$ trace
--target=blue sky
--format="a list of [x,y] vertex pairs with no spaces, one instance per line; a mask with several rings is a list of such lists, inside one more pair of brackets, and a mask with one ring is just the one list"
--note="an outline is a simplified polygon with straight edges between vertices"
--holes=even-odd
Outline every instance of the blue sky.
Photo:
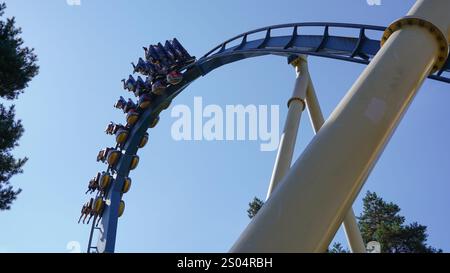
[[[17,116],[23,120],[26,131],[15,153],[18,157],[30,157],[23,174],[13,177],[12,184],[24,190],[10,211],[0,213],[0,251],[15,252],[67,252],[66,246],[69,241],[80,241],[84,252],[90,228],[76,223],[81,206],[89,197],[84,195],[88,179],[106,167],[95,161],[97,150],[113,145],[114,139],[102,132],[109,121],[124,122],[123,114],[111,106],[120,95],[129,96],[122,90],[120,80],[131,72],[130,62],[143,55],[142,46],[177,37],[192,54],[199,57],[224,40],[248,30],[274,24],[294,22],[322,21],[385,25],[406,14],[414,0],[383,0],[381,6],[369,6],[365,0],[245,1],[133,1],[81,0],[81,6],[68,6],[65,0],[34,1],[15,0],[7,2],[7,16],[15,15],[27,45],[34,47],[39,58],[40,72],[17,102]],[[159,126],[151,131],[148,145],[139,152],[141,164],[132,174],[133,186],[124,198],[127,205],[124,216],[120,219],[116,251],[121,252],[220,252],[228,250],[249,221],[246,214],[248,203],[254,196],[265,197],[276,152],[261,152],[256,141],[224,141],[220,142],[194,141],[177,142],[171,139],[170,130],[173,121],[169,111],[162,114]],[[373,171],[362,192],[369,190],[376,191],[385,199],[399,204],[408,221],[415,221],[428,226],[430,245],[450,251],[449,219],[448,215],[450,183],[450,145],[447,136],[450,131],[448,102],[450,98],[449,87],[443,83],[427,81],[422,88]],[[202,96],[204,104],[249,104],[280,105],[280,120],[285,120],[286,102],[292,91],[295,75],[284,59],[277,57],[262,57],[228,65],[195,82],[177,98],[174,104],[193,105],[193,96]],[[362,71],[365,66],[318,58],[309,58],[310,70],[324,113],[327,117]],[[299,155],[312,136],[309,119],[303,118],[294,157]],[[353,206],[358,215],[361,210],[361,195]],[[343,233],[339,230],[336,239],[345,243]]]

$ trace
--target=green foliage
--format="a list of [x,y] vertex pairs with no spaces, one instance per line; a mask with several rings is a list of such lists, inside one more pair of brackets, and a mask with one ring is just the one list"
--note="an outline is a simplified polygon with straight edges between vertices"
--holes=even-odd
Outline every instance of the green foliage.
[[247,210],[248,216],[251,219],[256,216],[257,213],[264,204],[264,202],[258,198],[256,197],[254,197],[253,201],[249,203],[249,209]]
[[[22,46],[24,42],[20,36],[21,32],[21,29],[15,27],[15,17],[11,18],[7,18],[6,21],[0,20],[0,96],[9,100],[17,98],[20,93],[28,86],[28,82],[38,73],[38,67],[35,63],[37,58],[32,49]],[[0,3],[0,17],[4,16],[4,11],[6,7],[5,3]]]
[[400,210],[399,206],[391,202],[387,203],[375,193],[368,191],[363,200],[363,211],[359,218],[359,225],[363,238],[364,242],[376,241],[381,244],[381,251],[384,253],[433,253],[442,251],[429,246],[426,243],[428,235],[426,226],[414,222],[410,224],[405,224],[405,218],[399,214]]
[[[21,33],[21,29],[15,27],[15,18],[1,19],[7,6],[3,3],[0,3],[0,96],[4,99],[11,100],[17,99],[27,86],[29,81],[38,74],[37,58],[32,49],[23,46],[23,39],[19,36]],[[15,110],[13,105],[7,109],[0,103],[0,206],[0,210],[8,210],[13,202],[21,191],[20,189],[16,190],[9,183],[12,176],[22,172],[22,168],[28,158],[21,159],[17,159],[11,154],[14,147],[18,146],[18,142],[24,131],[23,127],[20,120],[15,121]]]
[[328,253],[350,253],[350,251],[342,246],[342,244],[338,242],[335,242],[332,247],[332,248],[327,250]]

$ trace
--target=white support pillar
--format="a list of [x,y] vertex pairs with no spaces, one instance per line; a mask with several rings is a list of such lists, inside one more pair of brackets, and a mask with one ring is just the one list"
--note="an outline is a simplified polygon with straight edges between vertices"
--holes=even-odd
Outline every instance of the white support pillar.
[[344,231],[346,235],[348,243],[349,246],[352,253],[367,253],[366,248],[360,231],[356,220],[356,217],[352,208],[350,208],[345,215],[343,223]]
[[440,67],[448,55],[448,44],[450,37],[450,0],[419,0],[409,13],[410,17],[398,21],[388,28],[384,38],[384,45],[364,71],[293,166],[261,209],[230,250],[232,252],[324,252],[328,246],[368,176],[421,85],[428,75]]
[[[348,244],[352,253],[365,253],[366,251],[365,245],[360,232],[355,215],[351,206],[349,210],[345,215],[343,223],[344,229],[347,239]],[[324,123],[324,119],[323,114],[321,110],[311,78],[309,78],[309,82],[306,97],[306,102],[312,125],[316,135]]]
[[297,135],[302,113],[306,106],[305,101],[309,79],[309,75],[306,56],[300,56],[293,64],[296,69],[297,76],[292,96],[288,102],[288,111],[283,132],[280,138],[279,146],[273,171],[268,190],[266,199],[268,199],[271,194],[281,180],[287,173],[291,166]]

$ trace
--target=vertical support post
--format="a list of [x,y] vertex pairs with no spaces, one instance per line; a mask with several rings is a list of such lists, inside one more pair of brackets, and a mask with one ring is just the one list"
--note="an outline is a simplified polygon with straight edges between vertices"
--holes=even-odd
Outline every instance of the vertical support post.
[[286,174],[291,167],[292,159],[302,113],[306,106],[305,100],[309,77],[307,62],[307,56],[301,56],[292,63],[296,70],[297,75],[293,93],[288,102],[288,111],[283,132],[280,138],[279,146],[273,171],[268,190],[266,199],[268,199],[271,194],[281,180]]
[[[343,223],[344,229],[347,239],[348,244],[352,253],[365,253],[366,251],[364,242],[357,223],[355,215],[351,207],[346,214]],[[324,119],[322,111],[315,92],[314,86],[310,77],[306,96],[306,102],[312,125],[316,135],[324,123]]]
[[350,208],[348,212],[345,215],[343,223],[344,231],[346,235],[348,243],[349,246],[352,253],[367,253],[366,248],[360,231],[356,220],[356,217],[352,208]]
[[387,30],[384,37],[384,45],[364,71],[293,166],[274,192],[233,246],[230,252],[324,252],[328,246],[367,178],[423,82],[430,73],[438,70],[448,55],[448,43],[450,39],[450,18],[447,13],[450,8],[450,1],[434,0],[418,0],[409,13],[409,16],[394,23]]

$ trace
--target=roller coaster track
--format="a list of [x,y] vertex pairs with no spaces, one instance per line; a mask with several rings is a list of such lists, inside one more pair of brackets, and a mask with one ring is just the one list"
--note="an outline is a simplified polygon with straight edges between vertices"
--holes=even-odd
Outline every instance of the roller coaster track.
[[[103,212],[100,226],[96,228],[93,220],[88,250],[95,249],[100,252],[114,252],[118,218],[118,210],[125,178],[129,176],[132,157],[137,154],[139,142],[159,114],[172,100],[195,80],[224,65],[249,58],[267,55],[276,55],[290,58],[300,55],[308,55],[329,58],[368,65],[380,49],[380,40],[368,38],[366,34],[370,31],[378,34],[382,37],[385,27],[378,26],[338,23],[292,23],[265,27],[243,33],[222,43],[210,51],[194,63],[183,68],[183,81],[176,85],[168,86],[164,94],[157,97],[147,109],[139,109],[140,117],[138,121],[132,128],[125,144],[121,147],[122,155],[117,164],[108,167],[108,170],[115,174],[114,182],[106,193],[105,199],[109,200]],[[450,84],[450,63],[448,59],[444,67],[428,78]],[[359,34],[355,37],[332,36],[333,29],[346,29]],[[92,247],[92,235],[95,228],[100,230],[100,237],[97,247]],[[321,29],[321,34],[307,34],[303,31],[312,27]],[[293,33],[285,36],[276,36],[271,34],[275,31],[281,29]],[[251,34],[262,34],[263,38],[252,40]]]

